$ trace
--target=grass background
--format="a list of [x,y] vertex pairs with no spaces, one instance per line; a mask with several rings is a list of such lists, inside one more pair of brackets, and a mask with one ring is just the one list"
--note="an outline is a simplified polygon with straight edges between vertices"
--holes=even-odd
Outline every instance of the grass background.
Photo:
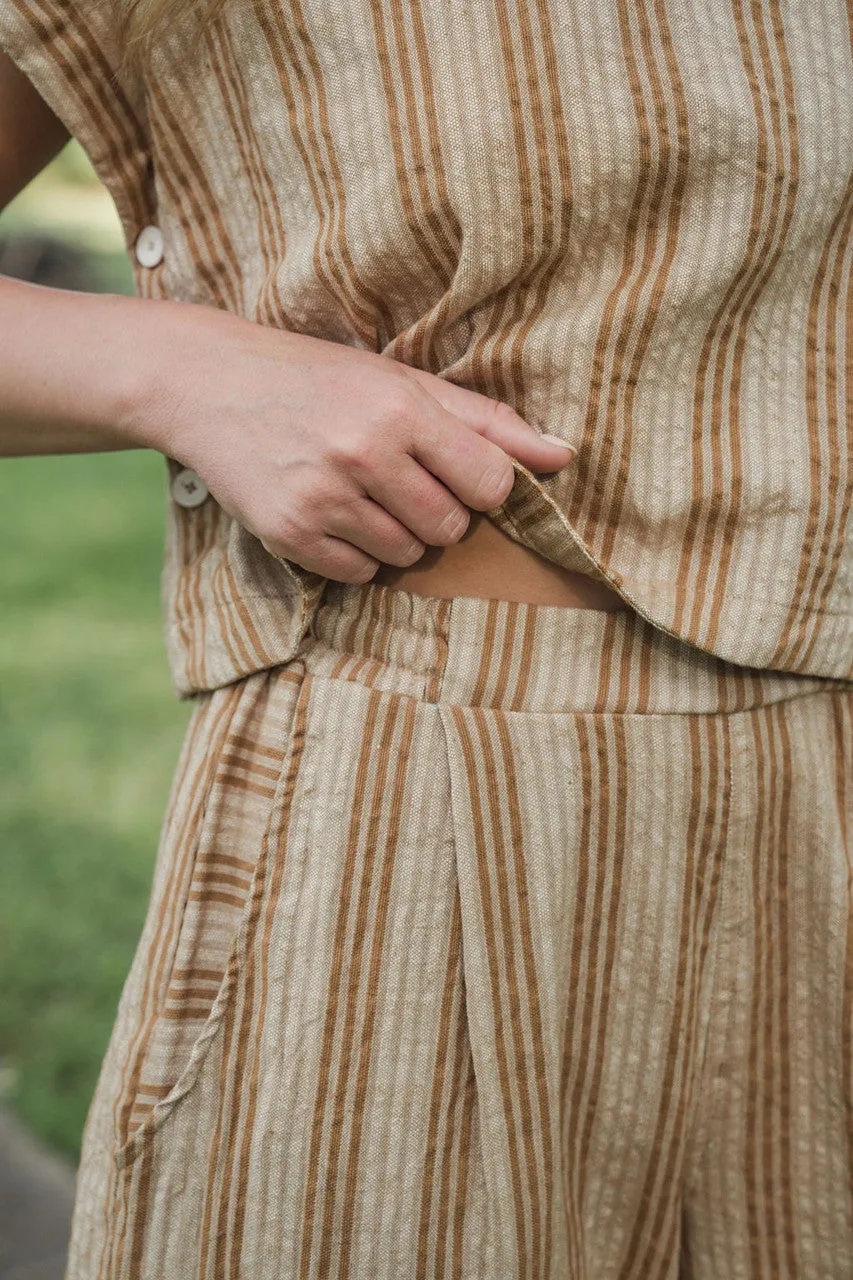
[[[130,451],[106,454],[0,460],[0,986],[0,1095],[43,1139],[72,1157],[76,1156],[88,1104],[144,917],[162,816],[189,709],[172,695],[162,636],[159,589],[166,501],[165,461],[154,452]],[[130,273],[115,212],[73,143],[0,217],[0,235],[50,227],[93,255],[93,287],[131,292]]]

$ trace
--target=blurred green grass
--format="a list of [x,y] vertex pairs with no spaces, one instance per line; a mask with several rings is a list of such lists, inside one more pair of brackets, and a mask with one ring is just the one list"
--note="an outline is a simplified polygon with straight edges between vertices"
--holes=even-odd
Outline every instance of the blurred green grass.
[[0,655],[0,1050],[8,1096],[22,1118],[55,1147],[76,1155],[86,1111],[147,904],[160,823],[188,709],[172,695],[161,634],[159,597],[165,464],[158,454],[128,453],[0,461],[0,596],[3,602]]
[[[0,460],[0,997],[0,1092],[42,1138],[73,1157],[77,1154],[85,1116],[146,909],[159,830],[189,708],[172,695],[162,636],[159,592],[165,515],[166,462],[154,452],[132,451],[91,455]],[[56,192],[64,189],[69,215],[68,243],[80,243],[76,227],[94,227],[92,288],[131,291],[128,265],[111,202],[96,185],[77,145],[73,143],[2,215],[3,232],[40,227],[39,209],[62,221]],[[83,189],[99,207],[98,215],[80,214]]]

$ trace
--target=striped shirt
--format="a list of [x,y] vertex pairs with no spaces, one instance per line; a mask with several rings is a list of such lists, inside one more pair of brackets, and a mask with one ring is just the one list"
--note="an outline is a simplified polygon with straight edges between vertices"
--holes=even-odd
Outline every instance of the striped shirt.
[[[841,678],[853,676],[853,535],[850,522],[853,418],[853,14],[849,0],[599,0],[593,5],[535,0],[273,0],[257,9],[235,2],[197,39],[175,29],[138,80],[117,76],[119,37],[111,0],[0,0],[0,42],[88,152],[119,211],[140,295],[217,306],[259,322],[380,352],[511,404],[533,425],[577,444],[576,464],[544,477],[517,464],[513,491],[489,516],[510,536],[567,569],[583,570],[612,584],[651,624],[725,660],[749,666]],[[193,509],[170,502],[163,588],[168,649],[176,692],[183,697],[292,658],[310,624],[326,579],[271,555],[211,498]],[[146,266],[133,253],[141,229],[153,226],[163,234],[163,260]]]

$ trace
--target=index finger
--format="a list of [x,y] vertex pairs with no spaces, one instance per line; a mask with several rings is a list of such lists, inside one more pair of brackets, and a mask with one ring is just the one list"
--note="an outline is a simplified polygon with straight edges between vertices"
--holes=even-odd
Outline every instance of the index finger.
[[462,420],[435,401],[433,408],[425,413],[425,419],[407,449],[413,458],[447,486],[465,505],[475,510],[486,511],[501,504],[507,497],[514,484],[515,474],[510,456],[503,448],[473,430]]
[[468,426],[470,430],[486,438],[533,470],[552,470],[562,468],[576,453],[575,447],[566,441],[542,434],[506,403],[457,385],[430,373],[408,366],[400,366],[443,408]]

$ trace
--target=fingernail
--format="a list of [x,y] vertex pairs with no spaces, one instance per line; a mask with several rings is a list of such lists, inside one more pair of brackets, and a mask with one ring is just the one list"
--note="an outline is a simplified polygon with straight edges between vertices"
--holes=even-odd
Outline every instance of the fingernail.
[[548,434],[542,434],[540,438],[552,444],[558,445],[576,455],[577,451],[574,446],[554,435]]

